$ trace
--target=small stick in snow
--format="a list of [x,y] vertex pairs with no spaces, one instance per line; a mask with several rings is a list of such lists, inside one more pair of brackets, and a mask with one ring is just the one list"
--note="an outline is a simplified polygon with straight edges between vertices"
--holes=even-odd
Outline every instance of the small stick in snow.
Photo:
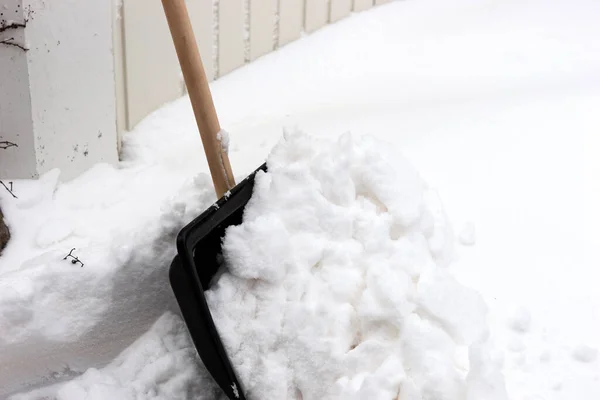
[[10,186],[10,188],[8,187],[0,180],[0,184],[16,199],[19,198],[13,193],[12,188],[13,190],[12,182],[9,182]]
[[72,258],[71,263],[73,264],[77,264],[77,263],[81,264],[81,267],[85,266],[84,265],[84,263],[77,257],[71,254],[76,249],[74,248],[72,248],[69,253],[62,259],[65,260],[69,257],[71,257]]

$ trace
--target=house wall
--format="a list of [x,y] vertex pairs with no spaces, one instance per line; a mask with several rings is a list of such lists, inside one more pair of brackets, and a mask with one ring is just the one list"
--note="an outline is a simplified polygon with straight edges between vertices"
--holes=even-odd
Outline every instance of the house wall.
[[0,120],[0,141],[13,141],[19,146],[0,150],[0,177],[5,179],[18,178],[34,178],[54,168],[60,168],[63,179],[71,179],[98,162],[116,163],[118,159],[112,31],[112,2],[95,0],[63,1],[37,0],[1,0],[2,13],[11,15],[10,19],[2,16],[5,29],[0,34],[0,59]]
[[[61,179],[69,180],[99,162],[117,163],[121,135],[162,105],[185,94],[185,87],[160,0],[89,0],[67,1],[37,0],[0,0],[0,36],[0,63],[0,179],[35,178],[53,168],[61,168]],[[308,33],[387,0],[186,0],[199,48],[209,80],[216,79]]]

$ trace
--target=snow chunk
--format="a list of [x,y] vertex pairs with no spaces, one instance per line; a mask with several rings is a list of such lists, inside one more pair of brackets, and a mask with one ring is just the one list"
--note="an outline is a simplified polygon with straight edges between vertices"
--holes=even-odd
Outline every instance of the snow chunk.
[[525,333],[530,330],[531,322],[531,316],[529,311],[525,307],[521,307],[516,310],[510,318],[509,317],[508,324],[509,328],[516,332],[521,333]]
[[228,132],[224,130],[220,130],[217,134],[217,140],[219,140],[221,144],[221,151],[224,153],[228,153],[229,151],[230,137]]
[[475,224],[472,222],[466,222],[463,226],[459,234],[459,241],[462,245],[467,246],[473,246],[476,242],[476,235]]
[[422,275],[419,283],[420,303],[424,310],[443,325],[449,333],[453,335],[459,344],[470,344],[486,338],[488,333],[487,320],[487,308],[479,294],[473,290],[464,287],[445,271],[440,269],[428,271]]
[[280,281],[285,275],[289,261],[287,256],[291,249],[289,235],[282,221],[274,214],[261,216],[253,221],[249,221],[242,225],[232,226],[227,229],[226,238],[223,243],[223,253],[232,273],[242,278],[251,279],[260,279],[271,282]]
[[508,398],[508,394],[504,383],[504,379],[501,371],[491,358],[491,351],[487,345],[476,344],[469,349],[469,354],[470,370],[467,377],[468,386],[467,391],[467,400],[500,400]]
[[598,350],[589,346],[581,344],[575,347],[572,352],[572,356],[574,360],[584,363],[590,363],[596,360],[598,354]]

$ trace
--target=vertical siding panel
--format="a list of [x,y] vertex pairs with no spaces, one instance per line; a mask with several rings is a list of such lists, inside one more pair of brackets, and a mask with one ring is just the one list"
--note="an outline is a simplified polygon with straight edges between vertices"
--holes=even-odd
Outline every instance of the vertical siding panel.
[[117,148],[120,152],[122,139],[122,133],[129,129],[127,110],[127,104],[125,72],[125,57],[124,34],[124,22],[122,16],[123,12],[122,9],[123,5],[115,2],[113,5],[113,48],[115,76],[115,93],[117,134],[118,136]]
[[196,39],[199,49],[206,74],[209,81],[214,80],[213,55],[213,5],[212,0],[186,0],[187,5]]
[[218,58],[219,68],[219,76],[223,76],[244,64],[244,53],[245,49],[244,42],[244,25],[245,21],[243,0],[219,0],[219,54]]
[[253,60],[273,50],[273,37],[275,22],[275,17],[277,10],[277,0],[250,0],[250,60]]
[[318,29],[327,24],[329,11],[328,8],[328,4],[327,0],[306,0],[305,13],[305,28],[306,32],[312,32]]
[[278,45],[282,46],[301,37],[303,23],[304,5],[304,0],[279,0],[279,34]]
[[167,102],[181,96],[180,68],[162,6],[161,1],[133,0],[125,0],[123,4],[123,24],[125,63],[125,80],[127,103],[128,128],[130,129],[147,115]]
[[352,0],[354,1],[353,8],[354,11],[362,11],[372,7],[374,2],[373,0]]
[[331,22],[337,21],[349,15],[351,11],[352,7],[352,0],[331,0],[331,5],[330,18]]

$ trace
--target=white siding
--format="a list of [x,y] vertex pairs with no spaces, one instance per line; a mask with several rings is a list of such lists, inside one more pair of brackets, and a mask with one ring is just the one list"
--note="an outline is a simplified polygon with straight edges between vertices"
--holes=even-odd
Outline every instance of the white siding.
[[180,69],[161,1],[135,0],[124,0],[123,5],[125,54],[126,72],[126,84],[128,119],[130,129],[148,114],[165,103],[181,96],[182,92]]
[[220,0],[219,7],[219,49],[218,54],[219,72],[219,76],[224,75],[243,65],[245,61],[244,58],[244,31],[245,21],[243,0]]
[[328,21],[328,16],[329,12],[328,7],[328,2],[325,0],[306,0],[305,7],[305,30],[310,33],[324,26]]
[[374,3],[374,0],[352,0],[354,1],[353,8],[354,11],[362,11],[368,9],[372,7]]
[[350,14],[352,7],[352,0],[331,0],[330,22],[334,22],[346,17]]
[[191,21],[201,56],[205,72],[209,81],[213,80],[215,76],[212,59],[213,59],[213,5],[212,0],[186,0],[187,5]]
[[277,8],[277,0],[249,0],[250,4],[250,60],[253,60],[272,51],[274,47],[274,42],[273,38]]
[[279,35],[278,44],[281,46],[300,38],[303,26],[304,6],[303,0],[279,0]]

